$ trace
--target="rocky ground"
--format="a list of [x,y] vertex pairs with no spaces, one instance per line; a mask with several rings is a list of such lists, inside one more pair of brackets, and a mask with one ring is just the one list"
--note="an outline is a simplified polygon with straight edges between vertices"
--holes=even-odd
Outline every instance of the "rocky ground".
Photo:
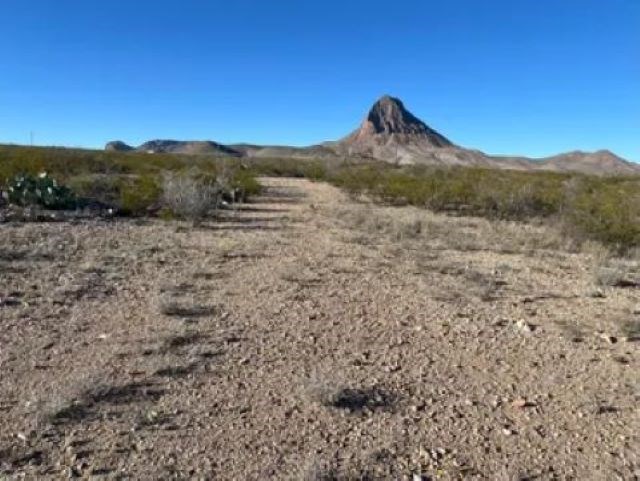
[[217,220],[199,226],[156,220],[82,220],[60,223],[11,223],[0,225],[0,474],[7,479],[101,479],[330,480],[335,479],[640,480],[640,350],[640,301],[637,287],[620,264],[603,266],[596,248],[578,253],[546,227],[441,216],[410,208],[376,207],[351,200],[329,185],[301,180],[265,179],[266,195]]

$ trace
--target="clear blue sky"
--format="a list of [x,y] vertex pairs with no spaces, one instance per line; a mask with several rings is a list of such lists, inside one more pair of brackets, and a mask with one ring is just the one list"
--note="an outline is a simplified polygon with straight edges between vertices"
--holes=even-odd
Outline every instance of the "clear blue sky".
[[640,162],[640,0],[454,0],[378,1],[236,0],[232,1],[94,0],[2,0],[0,7],[0,142],[27,143],[32,130],[37,144],[100,147],[108,140],[121,139],[135,145],[151,138],[210,139],[228,143],[240,141],[302,145],[339,138],[355,128],[373,101],[385,92],[400,97],[415,114],[458,144],[490,152],[542,156],[573,149],[595,150],[603,147]]

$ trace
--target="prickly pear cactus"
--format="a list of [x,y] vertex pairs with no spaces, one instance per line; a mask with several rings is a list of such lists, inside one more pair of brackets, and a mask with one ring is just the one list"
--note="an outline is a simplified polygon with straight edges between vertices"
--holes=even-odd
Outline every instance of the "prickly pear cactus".
[[19,175],[9,182],[5,192],[8,203],[24,206],[38,205],[50,209],[68,209],[75,208],[77,203],[76,197],[70,189],[59,184],[45,172],[35,176],[29,174]]

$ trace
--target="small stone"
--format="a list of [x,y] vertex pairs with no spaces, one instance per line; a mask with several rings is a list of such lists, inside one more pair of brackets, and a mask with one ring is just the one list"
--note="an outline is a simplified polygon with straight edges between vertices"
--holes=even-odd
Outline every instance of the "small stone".
[[512,407],[521,409],[529,407],[534,407],[537,405],[535,402],[526,400],[525,398],[517,398],[510,403]]
[[588,292],[587,295],[588,297],[597,298],[605,298],[606,296],[603,290],[598,288],[597,288]]
[[502,429],[503,434],[506,436],[510,436],[516,433],[512,430],[506,427]]
[[2,306],[13,307],[18,306],[22,303],[21,302],[20,300],[12,297],[8,297],[3,299],[0,298],[0,307]]
[[528,323],[522,319],[521,319],[516,322],[516,327],[520,330],[526,333],[531,333],[535,330],[535,326],[531,324]]
[[617,337],[610,335],[606,333],[601,333],[597,336],[601,339],[605,341],[610,344],[614,344],[617,343],[618,339]]

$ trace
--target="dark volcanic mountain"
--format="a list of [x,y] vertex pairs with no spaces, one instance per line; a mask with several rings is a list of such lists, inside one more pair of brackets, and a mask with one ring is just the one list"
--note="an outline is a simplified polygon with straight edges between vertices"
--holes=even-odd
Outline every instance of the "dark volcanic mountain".
[[360,143],[365,144],[372,141],[378,142],[378,138],[386,140],[407,141],[421,141],[433,147],[449,147],[453,145],[449,140],[428,126],[408,111],[399,99],[388,96],[383,96],[372,107],[359,128],[341,142],[345,143],[356,144]]
[[[543,159],[533,159],[515,156],[492,156],[479,151],[458,146],[408,111],[399,99],[386,95],[375,102],[357,130],[340,140],[307,147],[267,146],[248,144],[223,145],[212,141],[192,141],[154,140],[143,144],[133,150],[151,153],[172,153],[202,155],[221,155],[243,157],[333,158],[338,159],[349,157],[354,160],[376,159],[400,165],[413,164],[444,166],[472,166],[526,170],[571,171],[602,175],[640,174],[640,165],[625,160],[606,150],[591,153],[575,151]],[[125,151],[134,149],[121,141],[107,143],[106,150]]]

